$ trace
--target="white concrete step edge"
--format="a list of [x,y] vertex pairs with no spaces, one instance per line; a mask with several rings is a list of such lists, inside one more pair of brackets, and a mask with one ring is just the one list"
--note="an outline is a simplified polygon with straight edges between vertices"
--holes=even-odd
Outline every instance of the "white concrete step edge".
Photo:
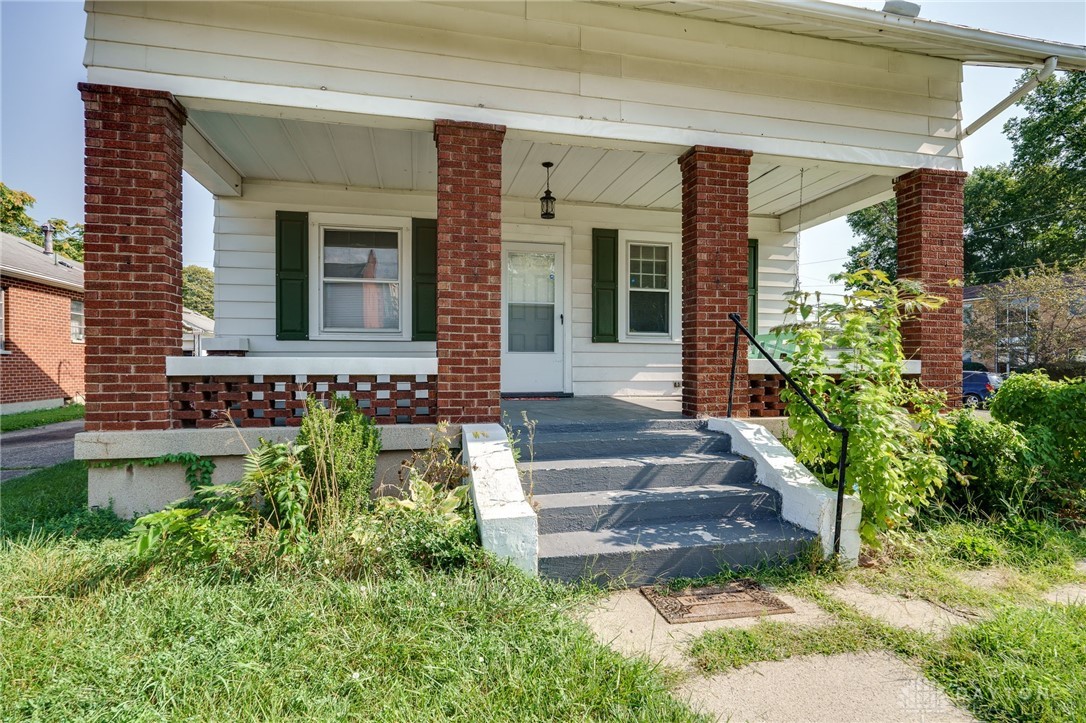
[[[781,497],[781,516],[785,520],[819,535],[825,556],[832,557],[837,492],[820,483],[765,427],[741,420],[724,418],[709,418],[708,429],[728,434],[732,441],[732,453],[750,458],[754,463],[757,482],[778,492]],[[860,545],[861,500],[855,495],[846,495],[843,507],[841,543],[841,564],[846,567],[857,566],[859,557]]]
[[483,548],[506,560],[527,573],[537,575],[539,537],[537,515],[530,502],[526,499],[506,431],[500,424],[465,424],[461,429],[462,461],[469,471],[471,493]]

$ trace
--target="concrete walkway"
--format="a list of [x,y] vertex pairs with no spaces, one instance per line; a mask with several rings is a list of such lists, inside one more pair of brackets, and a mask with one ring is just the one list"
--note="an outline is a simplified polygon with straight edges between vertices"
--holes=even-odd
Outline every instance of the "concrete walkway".
[[0,435],[0,482],[8,481],[31,473],[39,469],[53,466],[73,459],[75,434],[83,431],[84,421],[80,419],[33,428],[9,432]]

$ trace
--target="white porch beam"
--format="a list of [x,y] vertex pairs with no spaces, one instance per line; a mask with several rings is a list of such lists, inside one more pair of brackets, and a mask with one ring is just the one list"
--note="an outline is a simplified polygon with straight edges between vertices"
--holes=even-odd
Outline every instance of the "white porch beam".
[[239,172],[220,154],[191,122],[184,127],[183,165],[185,170],[206,189],[216,196],[241,196],[243,179]]
[[801,225],[806,228],[828,221],[893,197],[893,178],[886,176],[871,176],[839,190],[825,195],[786,212],[780,215],[780,232],[797,232]]

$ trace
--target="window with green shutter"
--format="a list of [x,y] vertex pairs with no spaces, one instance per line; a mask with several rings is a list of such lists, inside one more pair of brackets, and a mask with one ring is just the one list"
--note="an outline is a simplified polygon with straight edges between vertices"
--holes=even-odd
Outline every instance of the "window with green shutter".
[[613,229],[593,229],[592,282],[592,342],[618,342],[618,231]]
[[276,338],[280,340],[308,340],[309,334],[308,241],[309,231],[308,214],[304,212],[276,211]]
[[412,341],[435,341],[437,337],[437,219],[412,219]]
[[748,309],[746,325],[751,332],[757,336],[758,330],[757,308],[758,300],[758,239],[748,239]]

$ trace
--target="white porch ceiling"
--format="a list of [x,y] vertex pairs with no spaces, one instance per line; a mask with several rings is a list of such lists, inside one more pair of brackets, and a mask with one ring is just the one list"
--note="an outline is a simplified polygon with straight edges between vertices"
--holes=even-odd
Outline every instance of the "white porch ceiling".
[[[192,110],[188,120],[244,178],[305,182],[395,190],[436,192],[437,160],[432,134],[415,130],[379,128]],[[552,161],[551,190],[560,201],[678,210],[681,206],[680,173],[675,155],[650,151],[616,150],[507,138],[503,148],[503,195],[519,198],[536,198],[543,193],[546,175],[541,163]],[[755,156],[750,175],[750,213],[774,217],[864,179],[869,173],[833,167],[786,165],[761,161]]]

